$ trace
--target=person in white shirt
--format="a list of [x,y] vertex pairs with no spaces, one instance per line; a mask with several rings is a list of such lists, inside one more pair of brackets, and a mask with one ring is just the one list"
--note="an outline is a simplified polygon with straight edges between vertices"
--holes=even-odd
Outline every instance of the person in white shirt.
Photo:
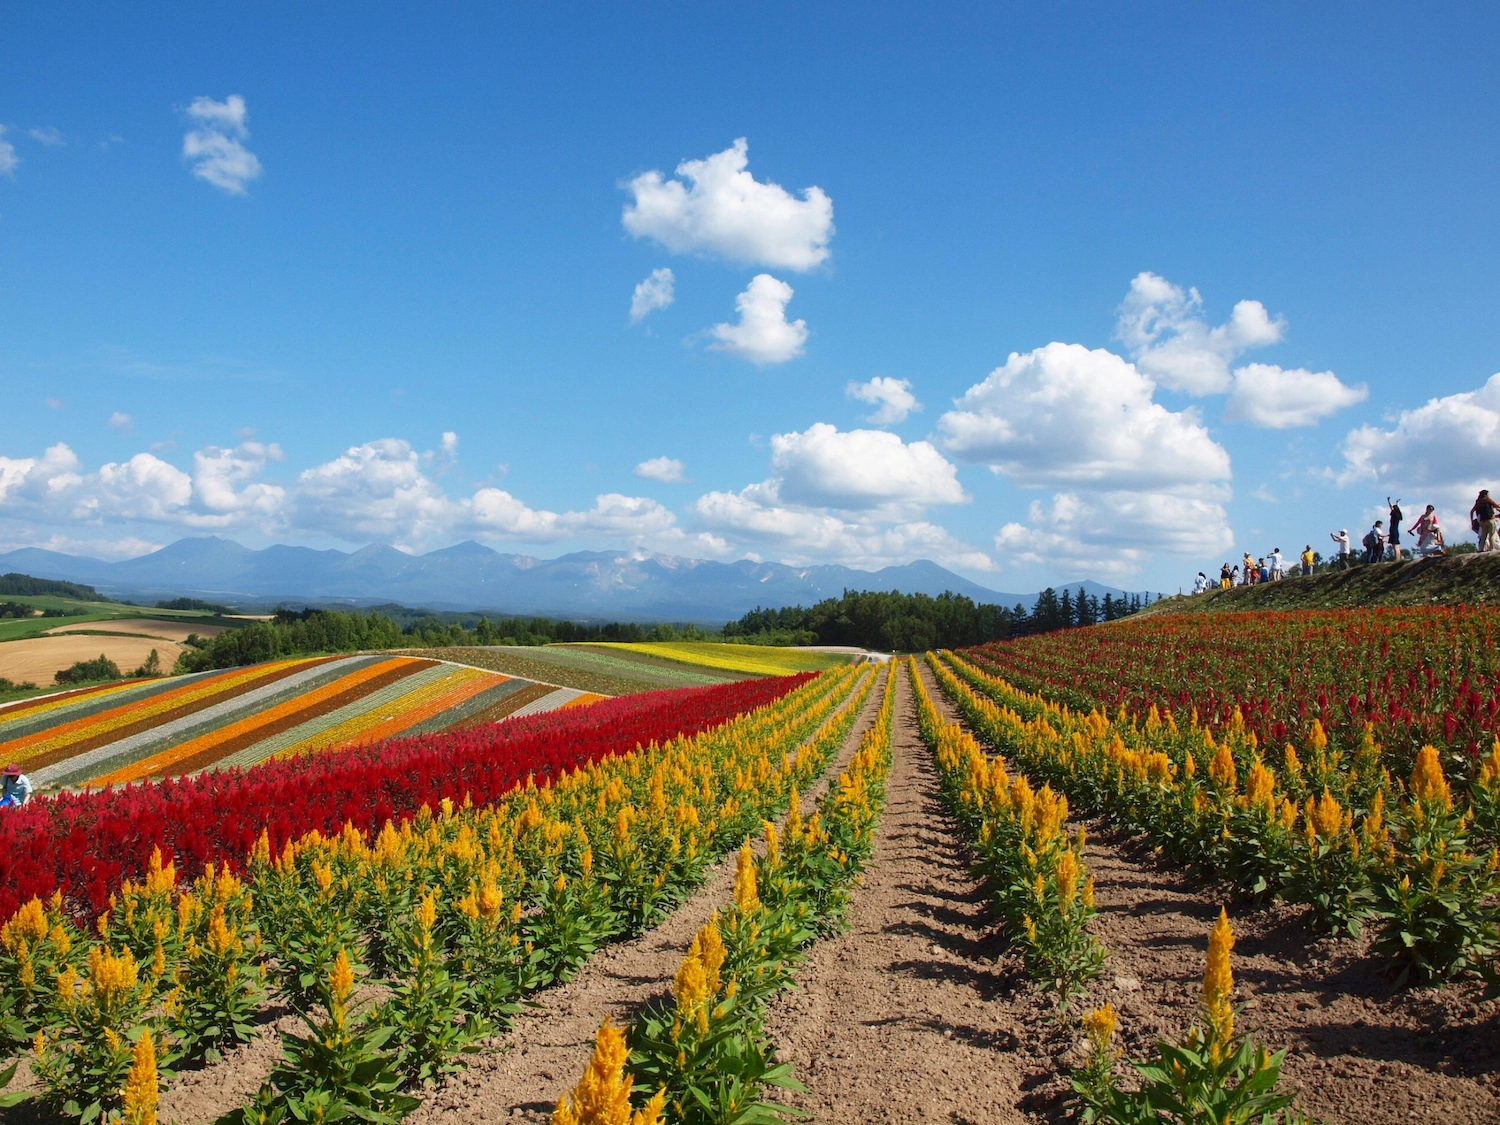
[[1199,572],[1193,582],[1193,594],[1202,594],[1207,588],[1208,583],[1204,572]]
[[1283,557],[1280,551],[1279,547],[1275,547],[1268,560],[1272,580],[1277,581],[1281,580],[1283,571]]
[[1347,529],[1342,529],[1336,533],[1330,533],[1330,537],[1337,545],[1337,556],[1340,567],[1345,569],[1349,566],[1352,547]]

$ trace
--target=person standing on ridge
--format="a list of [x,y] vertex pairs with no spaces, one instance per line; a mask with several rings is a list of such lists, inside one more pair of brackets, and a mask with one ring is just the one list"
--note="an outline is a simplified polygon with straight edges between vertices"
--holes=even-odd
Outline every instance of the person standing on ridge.
[[1226,590],[1231,588],[1232,584],[1232,576],[1229,563],[1225,562],[1221,567],[1220,580],[1220,588]]
[[1302,576],[1309,576],[1313,573],[1313,569],[1316,560],[1316,556],[1309,542],[1306,546],[1300,557]]
[[1337,554],[1338,562],[1341,569],[1347,569],[1349,565],[1352,551],[1351,543],[1347,529],[1342,529],[1336,533],[1330,533],[1330,538],[1338,545]]
[[1388,540],[1395,561],[1401,561],[1400,526],[1403,519],[1403,514],[1400,507],[1400,497],[1393,501],[1388,495],[1387,499],[1389,522],[1389,533]]
[[1383,521],[1377,519],[1361,541],[1366,553],[1366,564],[1372,564],[1383,560],[1385,540]]
[[1486,488],[1479,492],[1474,505],[1471,509],[1471,523],[1478,536],[1478,550],[1482,552],[1496,549],[1500,546],[1496,540],[1496,505]]
[[1283,574],[1283,558],[1279,547],[1275,547],[1272,552],[1269,558],[1270,568],[1270,577],[1272,581],[1281,581]]

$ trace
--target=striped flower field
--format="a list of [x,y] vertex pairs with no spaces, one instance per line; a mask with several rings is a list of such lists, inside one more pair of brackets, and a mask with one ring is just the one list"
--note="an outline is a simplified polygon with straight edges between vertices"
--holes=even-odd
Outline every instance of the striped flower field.
[[248,766],[267,759],[486,722],[588,703],[602,697],[482,670],[408,656],[360,655],[293,659],[225,671],[111,685],[32,700],[0,709],[0,762],[18,762],[38,789],[118,784],[150,777],[179,776],[218,766]]

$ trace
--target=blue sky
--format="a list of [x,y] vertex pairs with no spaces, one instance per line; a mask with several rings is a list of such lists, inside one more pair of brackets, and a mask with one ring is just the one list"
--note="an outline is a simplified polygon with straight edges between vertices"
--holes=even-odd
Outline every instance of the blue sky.
[[1004,591],[1083,577],[1167,590],[1228,557],[1326,543],[1329,530],[1367,526],[1387,493],[1438,505],[1455,537],[1476,487],[1500,482],[1500,277],[1500,12],[1491,5],[1276,5],[1227,12],[1200,5],[944,6],[934,14],[903,5],[412,5],[98,5],[8,4],[0,17],[0,550],[29,545],[120,558],[193,533],[347,548],[380,541],[419,551],[465,539],[543,556],[593,547],[876,567],[926,556]]

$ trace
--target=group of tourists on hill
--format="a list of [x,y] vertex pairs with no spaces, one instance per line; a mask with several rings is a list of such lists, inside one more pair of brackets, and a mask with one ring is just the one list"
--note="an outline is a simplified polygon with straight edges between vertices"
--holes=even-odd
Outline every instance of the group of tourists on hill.
[[[1388,521],[1377,518],[1360,543],[1364,562],[1371,563],[1387,560],[1400,561],[1403,557],[1402,535],[1416,535],[1416,544],[1410,550],[1414,558],[1446,554],[1446,543],[1435,505],[1430,504],[1403,533],[1404,516],[1400,499],[1387,496]],[[1232,566],[1228,561],[1222,565],[1217,584],[1220,589],[1280,580],[1290,570],[1278,546],[1268,556],[1257,559],[1246,551],[1241,564]],[[1493,499],[1486,488],[1479,492],[1469,512],[1471,528],[1477,537],[1479,552],[1500,550],[1500,535],[1497,530],[1500,502]],[[1336,547],[1332,564],[1344,570],[1355,563],[1355,547],[1346,528],[1329,534]],[[1310,575],[1321,558],[1308,543],[1297,560],[1301,575]],[[1215,585],[1201,570],[1194,580],[1193,593],[1201,593]]]

